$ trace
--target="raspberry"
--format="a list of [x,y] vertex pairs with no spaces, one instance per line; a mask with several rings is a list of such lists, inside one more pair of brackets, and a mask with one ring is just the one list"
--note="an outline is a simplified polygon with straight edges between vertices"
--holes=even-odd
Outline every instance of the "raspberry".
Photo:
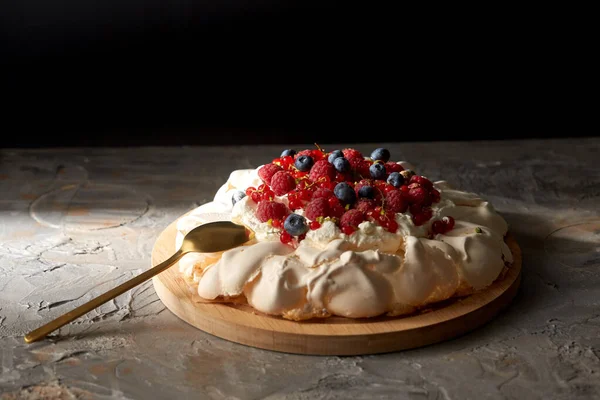
[[340,227],[349,226],[356,227],[365,220],[365,215],[360,211],[356,209],[351,209],[346,212],[341,216],[340,223]]
[[411,184],[416,183],[420,184],[420,185],[428,190],[430,190],[434,187],[431,181],[423,176],[413,175],[410,179],[409,183]]
[[363,158],[355,157],[357,158],[348,159],[352,169],[358,172],[358,170],[362,164],[364,160]]
[[268,185],[271,185],[271,180],[274,174],[280,171],[282,171],[282,168],[278,165],[274,164],[270,163],[272,164],[266,164],[258,170],[258,174],[262,181]]
[[309,177],[312,181],[317,181],[321,178],[327,176],[330,180],[334,180],[336,175],[336,171],[333,165],[329,163],[326,159],[321,159],[323,160],[316,161],[310,170]]
[[320,217],[325,217],[329,216],[330,212],[331,212],[329,204],[327,199],[323,198],[312,199],[312,201],[306,205],[305,211],[305,215],[309,220],[313,221]]
[[354,208],[364,213],[375,208],[376,206],[376,201],[372,199],[363,198],[359,199]]
[[356,170],[359,175],[363,177],[370,177],[371,175],[370,168],[373,163],[372,161],[367,160],[363,160],[360,164]]
[[283,219],[289,214],[289,211],[285,204],[272,201],[259,201],[257,209],[256,214],[258,218],[261,222],[267,222],[268,220]]
[[431,205],[431,199],[428,192],[425,188],[421,187],[415,187],[410,189],[407,196],[410,203],[420,205]]
[[390,174],[393,172],[400,172],[404,169],[401,165],[394,162],[389,161],[385,163],[386,174],[387,172],[388,176]]
[[343,152],[344,157],[350,161],[351,159],[358,158],[362,160],[364,158],[361,152],[360,152],[355,149],[351,148],[347,148],[341,151]]
[[293,177],[285,171],[279,171],[272,176],[271,181],[271,188],[274,193],[279,196],[283,195],[294,189],[296,187],[296,183]]
[[404,198],[399,190],[394,190],[387,193],[385,200],[386,210],[398,213],[404,213],[408,208],[408,204]]

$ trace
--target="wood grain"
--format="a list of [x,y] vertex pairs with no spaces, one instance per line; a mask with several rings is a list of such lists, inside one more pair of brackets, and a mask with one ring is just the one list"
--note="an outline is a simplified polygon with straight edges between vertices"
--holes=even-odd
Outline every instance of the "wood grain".
[[[153,282],[157,294],[166,307],[184,321],[206,332],[230,341],[259,348],[289,353],[323,355],[357,355],[382,353],[419,347],[450,339],[474,329],[489,321],[513,299],[520,285],[522,257],[520,248],[514,239],[509,235],[506,240],[516,260],[505,275],[484,291],[459,299],[448,300],[422,313],[401,317],[382,317],[359,319],[336,317],[297,322],[262,314],[244,304],[226,304],[211,302],[202,302],[180,275],[176,266],[154,277]],[[152,264],[155,265],[169,257],[175,250],[176,220],[162,232],[155,243],[152,253]]]

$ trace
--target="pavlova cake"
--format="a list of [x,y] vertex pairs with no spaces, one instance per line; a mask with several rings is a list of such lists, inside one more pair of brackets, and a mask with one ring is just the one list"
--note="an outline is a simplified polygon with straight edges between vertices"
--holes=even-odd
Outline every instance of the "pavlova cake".
[[390,151],[378,147],[367,157],[352,148],[329,151],[317,147],[298,151],[287,149],[271,162],[257,168],[233,171],[212,201],[193,210],[177,221],[176,247],[180,246],[185,234],[200,224],[220,220],[228,220],[245,226],[253,232],[252,239],[243,245],[220,253],[188,254],[179,261],[179,271],[203,300],[227,302],[246,302],[258,312],[294,320],[334,316],[360,318],[384,315],[395,316],[411,313],[449,298],[467,295],[490,286],[513,262],[512,254],[505,241],[508,225],[488,201],[475,194],[454,189],[445,181],[433,182],[421,175],[408,162],[390,160]]

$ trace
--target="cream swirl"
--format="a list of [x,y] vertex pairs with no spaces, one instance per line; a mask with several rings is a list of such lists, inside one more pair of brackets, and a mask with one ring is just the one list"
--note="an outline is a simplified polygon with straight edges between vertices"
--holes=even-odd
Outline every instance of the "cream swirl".
[[[364,221],[352,235],[346,235],[331,221],[324,221],[320,228],[308,232],[305,239],[295,248],[280,243],[277,229],[256,218],[256,204],[247,197],[233,204],[231,198],[235,191],[260,184],[258,169],[233,171],[226,182],[218,191],[213,201],[195,209],[178,221],[176,245],[180,246],[183,235],[198,225],[215,220],[229,220],[247,226],[256,233],[256,242],[217,254],[195,254],[184,257],[179,263],[183,275],[198,283],[198,294],[205,299],[229,298],[244,295],[250,305],[259,311],[296,320],[333,315],[357,318],[384,314],[401,315],[424,305],[450,298],[462,288],[477,290],[486,287],[498,277],[506,263],[512,262],[512,254],[503,239],[509,227],[492,205],[476,194],[453,189],[445,180],[433,183],[441,196],[440,201],[432,206],[433,218],[424,225],[415,226],[409,212],[396,214],[398,230],[392,233],[371,222]],[[454,229],[444,234],[429,236],[432,220],[451,215],[456,221]],[[287,203],[286,197],[275,200]]]

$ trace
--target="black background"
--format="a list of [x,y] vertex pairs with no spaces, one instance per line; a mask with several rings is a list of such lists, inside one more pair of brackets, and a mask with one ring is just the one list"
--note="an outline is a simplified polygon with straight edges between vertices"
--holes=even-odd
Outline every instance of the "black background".
[[371,142],[492,139],[589,136],[597,133],[590,121],[592,105],[577,93],[585,86],[586,54],[572,42],[573,29],[535,12],[507,10],[418,10],[353,8],[336,2],[248,2],[233,0],[216,2],[98,1],[44,2],[40,0],[5,4],[1,16],[4,77],[3,93],[4,103],[1,124],[3,147],[126,145],[239,144],[329,142]]

